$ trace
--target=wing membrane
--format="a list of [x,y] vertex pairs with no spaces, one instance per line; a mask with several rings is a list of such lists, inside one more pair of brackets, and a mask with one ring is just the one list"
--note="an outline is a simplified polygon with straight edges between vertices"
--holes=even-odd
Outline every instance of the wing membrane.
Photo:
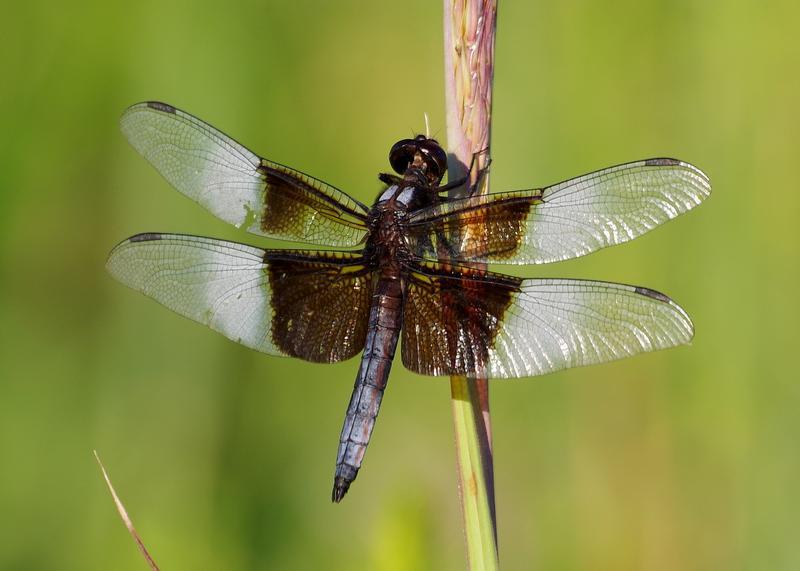
[[492,378],[514,378],[539,375],[567,368],[606,362],[633,355],[688,343],[693,336],[693,326],[687,314],[666,296],[649,289],[619,284],[593,281],[554,279],[522,279],[462,269],[465,278],[430,263],[409,275],[404,320],[402,353],[404,365],[412,371],[430,376],[473,375],[484,371]]
[[710,181],[704,173],[690,164],[673,159],[649,159],[608,168],[541,189],[483,195],[446,202],[414,213],[408,226],[408,245],[418,256],[435,261],[444,248],[453,260],[514,264],[547,263],[581,256],[605,247],[626,242],[695,207],[710,194]]
[[147,102],[134,105],[125,111],[121,119],[121,129],[134,148],[141,154],[180,192],[196,201],[221,219],[255,234],[281,239],[342,247],[357,246],[366,236],[366,207],[336,188],[302,173],[260,157],[213,127],[189,114],[163,103]]
[[364,345],[374,273],[363,265],[360,256],[348,253],[265,250],[236,243],[185,235],[141,234],[125,240],[111,252],[107,265],[108,270],[116,279],[154,299],[179,314],[201,323],[246,346],[272,355],[291,356],[314,362],[335,362],[349,358],[360,352]]

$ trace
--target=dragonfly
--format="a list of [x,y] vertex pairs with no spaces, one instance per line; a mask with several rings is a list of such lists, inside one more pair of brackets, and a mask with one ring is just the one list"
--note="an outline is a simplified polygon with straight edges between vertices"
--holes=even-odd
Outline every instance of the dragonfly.
[[465,182],[443,183],[449,156],[436,140],[421,135],[393,144],[388,157],[394,173],[378,175],[384,185],[371,208],[328,183],[258,155],[202,120],[162,102],[143,102],[128,108],[121,117],[121,130],[131,144],[172,186],[223,220],[254,235],[308,244],[321,249],[265,249],[235,242],[184,234],[142,233],[122,241],[110,253],[106,267],[114,278],[178,313],[256,351],[318,363],[334,363],[362,355],[339,440],[332,499],[339,503],[358,474],[375,424],[400,337],[402,364],[418,375],[505,378],[529,377],[686,344],[693,338],[694,326],[688,314],[667,296],[650,288],[598,281],[567,279],[526,279],[489,271],[488,264],[541,264],[570,259],[634,239],[700,204],[710,193],[710,180],[700,169],[677,159],[653,158],[613,166],[549,186],[508,192],[449,197],[445,191]]

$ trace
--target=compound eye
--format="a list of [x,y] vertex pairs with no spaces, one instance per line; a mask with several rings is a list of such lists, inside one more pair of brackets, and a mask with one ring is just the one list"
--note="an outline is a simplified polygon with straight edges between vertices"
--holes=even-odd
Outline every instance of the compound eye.
[[389,153],[389,161],[394,171],[400,175],[404,174],[413,160],[419,144],[417,141],[410,139],[404,139],[394,144]]
[[430,139],[421,147],[421,150],[425,156],[428,167],[428,171],[435,175],[438,178],[442,178],[447,170],[447,155],[443,148],[434,140]]

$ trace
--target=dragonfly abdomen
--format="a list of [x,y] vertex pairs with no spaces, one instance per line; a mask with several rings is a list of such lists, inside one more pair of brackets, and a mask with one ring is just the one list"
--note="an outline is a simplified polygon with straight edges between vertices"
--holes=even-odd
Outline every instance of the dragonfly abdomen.
[[402,324],[402,298],[401,283],[399,279],[383,278],[378,283],[370,313],[368,331],[361,363],[341,433],[332,496],[334,502],[340,502],[357,475],[370,439],[388,379]]

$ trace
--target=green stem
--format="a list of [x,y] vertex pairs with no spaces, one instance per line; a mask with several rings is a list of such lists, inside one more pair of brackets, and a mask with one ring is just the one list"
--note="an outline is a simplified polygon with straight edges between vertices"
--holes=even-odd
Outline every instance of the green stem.
[[[445,78],[448,145],[451,155],[449,176],[451,181],[465,175],[475,153],[488,149],[490,136],[491,98],[497,0],[444,0]],[[483,376],[473,378],[451,376],[451,391],[458,469],[459,486],[469,567],[474,570],[498,569],[498,558],[490,416],[487,378]],[[488,165],[489,152],[480,155],[478,168]],[[488,192],[488,175],[484,177],[479,192]]]
[[460,496],[464,521],[464,529],[470,569],[496,569],[498,565],[495,507],[494,503],[492,457],[489,430],[484,418],[480,385],[486,386],[486,380],[455,376],[451,380],[452,407],[456,439]]

